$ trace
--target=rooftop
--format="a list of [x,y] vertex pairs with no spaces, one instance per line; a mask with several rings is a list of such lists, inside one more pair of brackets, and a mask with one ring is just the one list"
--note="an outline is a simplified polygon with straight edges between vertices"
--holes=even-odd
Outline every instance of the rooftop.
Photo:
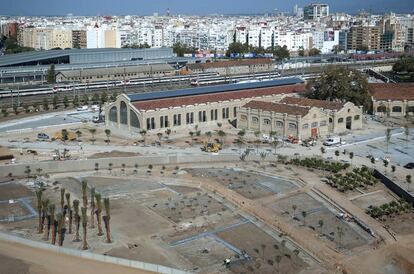
[[218,68],[226,67],[241,66],[248,66],[262,64],[271,64],[272,60],[269,58],[259,58],[261,59],[241,60],[221,61],[216,62],[200,63],[192,64],[188,65],[189,70],[190,69],[199,69]]
[[244,108],[259,109],[265,111],[273,112],[278,113],[285,113],[289,115],[298,115],[302,117],[306,115],[309,111],[310,108],[308,107],[297,106],[293,105],[289,105],[281,103],[277,103],[261,101],[251,101],[243,106]]
[[324,109],[333,110],[339,110],[343,108],[343,103],[324,100],[309,99],[305,98],[295,97],[284,97],[280,102],[280,103],[284,103],[290,105],[295,105],[307,107],[316,107]]
[[243,90],[264,88],[282,86],[298,84],[303,84],[304,82],[301,78],[292,77],[290,78],[286,78],[274,80],[258,82],[237,84],[231,84],[212,86],[199,87],[193,88],[173,90],[168,92],[162,91],[143,93],[130,94],[126,96],[128,96],[131,102],[143,101],[159,99],[200,95],[209,94],[214,94],[223,92],[238,91]]
[[371,84],[372,90],[373,90],[372,95],[375,100],[414,100],[414,83],[383,83],[379,84]]
[[224,92],[209,94],[195,95],[191,96],[170,98],[149,100],[145,101],[140,101],[132,103],[134,107],[140,110],[150,110],[173,107],[177,107],[200,104],[204,104],[214,102],[234,100],[246,98],[258,98],[264,96],[274,95],[279,94],[288,94],[302,92],[306,89],[304,83],[299,85],[294,85],[278,86],[259,88],[249,89],[234,91]]

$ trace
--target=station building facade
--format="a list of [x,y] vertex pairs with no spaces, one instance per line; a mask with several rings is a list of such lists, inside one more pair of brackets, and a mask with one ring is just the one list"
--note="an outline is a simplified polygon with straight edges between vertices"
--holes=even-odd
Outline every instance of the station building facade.
[[414,116],[414,83],[385,83],[383,84],[372,84],[372,96],[373,114],[379,116],[384,117],[388,116],[395,117]]

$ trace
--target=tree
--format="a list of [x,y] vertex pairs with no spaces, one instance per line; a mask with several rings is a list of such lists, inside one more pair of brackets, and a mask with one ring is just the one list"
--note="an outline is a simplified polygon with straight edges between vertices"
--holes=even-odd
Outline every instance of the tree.
[[98,236],[102,236],[103,235],[102,228],[102,208],[101,194],[100,193],[96,193],[95,196],[97,208],[96,215],[97,219],[98,231]]
[[308,54],[310,55],[308,56],[313,56],[320,55],[321,51],[320,50],[316,48],[311,48],[313,49],[310,49]]
[[56,216],[56,217],[58,224],[57,228],[58,242],[58,246],[62,246],[63,244],[63,227],[64,217],[62,213],[63,212],[59,212]]
[[205,133],[207,138],[208,138],[208,142],[210,142],[212,136],[212,132],[210,131],[208,131]]
[[226,52],[226,56],[229,57],[232,55],[230,54],[237,54],[241,55],[248,52],[248,46],[239,42],[234,42],[230,44],[229,43],[228,49]]
[[96,139],[95,140],[95,135],[97,130],[94,128],[90,128],[92,129],[89,129],[90,134],[91,132],[92,137],[91,141],[93,145],[95,143]]
[[286,45],[282,46],[284,47],[278,46],[274,47],[272,51],[273,55],[278,59],[282,60],[284,59],[288,59],[290,58],[290,54],[289,50],[288,50]]
[[53,109],[57,109],[58,101],[58,96],[56,95],[54,95],[52,101]]
[[337,159],[338,162],[338,158],[340,154],[339,150],[335,150],[335,155]]
[[307,212],[306,211],[302,211],[303,222],[306,227],[306,222]]
[[324,148],[322,145],[321,149],[320,149],[322,154],[325,154],[326,152],[325,146]]
[[143,139],[144,145],[146,144],[146,137],[147,131],[144,129],[139,132]]
[[80,226],[80,222],[79,207],[80,203],[78,199],[77,201],[76,198],[73,202],[74,213],[75,221],[75,236],[73,241],[75,242],[79,242],[80,240],[79,230]]
[[163,134],[160,132],[157,133],[158,140],[159,138],[160,146],[161,144]]
[[61,132],[61,138],[64,143],[66,143],[66,142],[68,139],[69,134],[67,129],[62,129]]
[[352,160],[354,157],[354,153],[352,152],[349,153],[349,157],[351,161],[352,164]]
[[294,203],[292,206],[293,212],[293,216],[291,217],[295,218],[296,216],[296,211],[297,207]]
[[61,209],[62,213],[64,211],[65,195],[65,188],[61,188],[60,191],[60,201]]
[[393,174],[395,174],[396,168],[396,166],[395,165],[391,165],[391,170]]
[[49,110],[49,102],[47,98],[44,98],[43,101],[42,105],[43,103],[43,110]]
[[104,105],[108,100],[108,96],[106,92],[105,91],[101,93],[100,99],[101,105]]
[[387,148],[386,150],[388,154],[389,152],[389,144],[391,140],[392,134],[391,135],[391,130],[392,129],[388,128],[386,130],[386,136],[385,134],[386,140],[386,144]]
[[65,94],[63,101],[64,108],[67,108],[69,105],[69,100],[67,96]]
[[306,89],[305,95],[307,98],[323,100],[345,102],[349,101],[358,106],[362,105],[366,109],[370,109],[371,103],[371,88],[366,77],[360,71],[344,68],[346,67],[329,66],[321,75],[320,77],[308,82]]
[[171,132],[171,128],[170,130],[169,128],[165,130],[165,134],[167,135],[167,139],[169,139]]
[[274,139],[271,144],[272,144],[274,150],[274,154],[276,154],[276,150],[280,143],[279,140],[275,139]]
[[55,227],[55,204],[50,204],[49,207],[50,216],[50,220],[51,238],[51,244],[54,245],[55,245],[55,239],[56,234]]
[[73,101],[73,106],[78,107],[79,105],[79,99],[78,95],[75,95]]
[[411,175],[409,174],[407,175],[406,176],[407,190],[409,193],[410,191],[411,177]]
[[282,259],[282,256],[278,255],[275,257],[275,261],[277,265],[277,269],[279,270],[280,263]]
[[87,236],[87,209],[84,207],[81,208],[82,218],[83,236],[83,243],[82,248],[83,250],[87,250],[88,249]]
[[410,134],[410,131],[408,125],[406,125],[408,124],[404,125],[404,131],[405,137],[406,147],[408,147],[408,143]]
[[88,203],[87,190],[87,182],[84,178],[82,181],[82,195],[83,203],[83,207],[87,208]]
[[219,138],[220,136],[220,141],[223,147],[224,145],[224,141],[226,134],[223,130],[219,130],[218,133]]
[[91,211],[90,216],[91,214],[91,228],[95,228],[94,213],[95,215],[95,188],[93,187],[91,188],[90,197]]
[[385,159],[383,161],[385,172],[386,175],[387,173],[387,168],[389,164],[389,161]]
[[47,82],[50,83],[54,83],[56,82],[56,78],[55,65],[53,64],[51,64],[47,72]]
[[197,50],[197,49],[193,47],[189,47],[186,45],[179,42],[173,45],[173,52],[177,54],[178,57],[183,57],[184,55],[189,53],[194,54]]
[[108,145],[110,142],[111,130],[109,129],[105,129],[105,134],[107,138],[106,142],[107,142]]
[[41,189],[37,189],[36,192],[37,201],[38,219],[38,232],[39,234],[43,232],[42,221],[42,214],[41,216],[42,210],[42,197],[43,191]]
[[94,93],[92,97],[92,103],[95,104],[99,104],[100,100],[100,98],[98,94],[96,93]]
[[88,105],[89,99],[89,98],[85,93],[82,98],[82,104],[84,105]]
[[69,192],[65,194],[66,200],[67,209],[69,216],[69,226],[68,233],[71,234],[72,234],[72,229],[73,215],[71,203],[71,195]]
[[107,243],[111,243],[112,242],[110,232],[110,203],[109,198],[104,198],[104,205],[106,214],[107,215],[103,217],[106,231]]
[[300,48],[299,46],[298,55],[302,57],[305,56],[305,52],[303,47],[301,46]]
[[82,135],[82,132],[79,130],[78,129],[75,133],[77,136],[78,141],[82,141],[80,139]]
[[[49,199],[46,199],[42,201],[42,224],[44,233],[43,240],[45,240],[47,241],[49,236],[50,218],[48,218],[48,217]],[[47,222],[46,224],[46,220],[48,220]]]
[[190,145],[194,144],[193,143],[194,132],[192,131],[190,131],[189,134],[191,138],[191,142]]
[[320,229],[320,234],[322,234],[322,230],[324,223],[322,219],[318,221],[318,222]]

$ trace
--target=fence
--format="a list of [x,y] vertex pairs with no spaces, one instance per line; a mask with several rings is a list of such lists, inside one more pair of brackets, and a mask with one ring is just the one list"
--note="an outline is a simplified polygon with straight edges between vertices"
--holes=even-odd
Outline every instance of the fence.
[[394,182],[386,176],[376,169],[374,169],[374,176],[379,179],[393,192],[401,198],[413,204],[414,206],[414,198],[410,193]]
[[160,265],[131,260],[108,256],[106,255],[96,254],[91,252],[72,249],[66,248],[26,239],[4,233],[0,232],[0,239],[3,240],[28,246],[41,249],[68,255],[92,260],[97,261],[115,264],[122,266],[125,266],[142,270],[151,271],[156,273],[169,274],[190,274],[191,272],[184,271],[171,268]]

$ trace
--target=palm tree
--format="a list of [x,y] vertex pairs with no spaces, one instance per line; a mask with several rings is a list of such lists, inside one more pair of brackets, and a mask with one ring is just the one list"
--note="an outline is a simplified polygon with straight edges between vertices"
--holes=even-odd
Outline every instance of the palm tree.
[[48,230],[50,219],[49,217],[48,219],[48,215],[49,201],[48,199],[42,201],[42,221],[43,229],[44,233],[43,240],[48,240],[49,232],[49,228]]
[[163,134],[160,132],[156,134],[158,135],[157,136],[159,140],[160,146],[161,144]]
[[79,130],[78,130],[74,133],[76,133],[78,141],[82,141],[80,139],[82,135],[82,132]]
[[111,175],[111,173],[113,164],[111,163],[108,164],[108,169]]
[[60,198],[61,210],[63,213],[64,209],[65,195],[65,188],[61,188],[60,191]]
[[413,177],[409,174],[407,175],[406,176],[407,190],[409,193],[410,191],[411,177]]
[[344,235],[343,228],[343,227],[338,226],[337,228],[339,240],[339,246],[342,246],[342,236]]
[[82,191],[83,203],[83,207],[87,208],[88,203],[87,190],[87,182],[84,178],[82,181]]
[[387,128],[386,133],[386,139],[387,153],[389,153],[389,144],[391,140],[392,135],[391,134],[391,128]]
[[226,134],[223,130],[219,130],[218,133],[219,138],[220,136],[220,141],[222,145],[223,147],[224,145],[224,139],[226,135]]
[[245,132],[244,128],[243,130],[240,130],[237,134],[240,139],[243,140],[244,137],[246,132]]
[[279,270],[279,266],[282,259],[282,256],[278,255],[275,257],[275,263],[276,261],[278,272]]
[[404,133],[406,138],[405,139],[406,143],[406,147],[408,147],[408,143],[409,139],[410,131],[407,124],[405,125],[404,126]]
[[42,219],[41,212],[42,214],[42,195],[43,191],[41,189],[37,189],[39,190],[36,190],[37,201],[38,217],[38,232],[39,234],[43,232]]
[[306,227],[306,222],[307,212],[306,211],[302,211],[303,222]]
[[92,129],[89,129],[90,134],[91,132],[92,137],[91,141],[93,145],[95,141],[96,141],[95,136],[97,130],[94,128],[90,128]]
[[139,132],[143,139],[144,145],[146,144],[146,137],[147,131],[143,129],[144,130],[142,130]]
[[322,146],[321,149],[321,153],[324,154],[326,153],[326,151],[325,147]]
[[208,142],[210,142],[212,136],[212,132],[210,131],[208,131],[205,133],[207,138],[208,138]]
[[335,153],[336,159],[338,162],[338,158],[340,154],[339,150],[336,150]]
[[55,204],[51,204],[49,205],[50,219],[51,237],[51,244],[54,245],[55,245],[56,234],[55,227]]
[[165,134],[167,135],[167,138],[168,140],[171,133],[171,128],[170,130],[169,128],[165,130]]
[[265,253],[266,245],[265,244],[261,244],[262,254],[263,257],[262,258],[264,261]]
[[87,208],[83,207],[81,209],[82,217],[83,235],[83,243],[82,248],[83,250],[87,250],[88,249],[87,236]]
[[91,202],[91,228],[95,228],[94,214],[95,210],[95,189],[93,186],[91,189],[90,204]]
[[96,193],[95,195],[97,208],[96,215],[97,213],[97,218],[98,232],[98,236],[102,236],[103,235],[102,228],[102,221],[101,217],[102,211],[102,206],[101,195],[100,193]]
[[70,201],[71,195],[69,192],[65,194],[66,199],[67,209],[69,216],[69,226],[68,233],[71,234],[72,234],[72,230],[73,214],[71,204],[71,199]]
[[389,163],[385,158],[383,161],[385,174],[387,174],[387,168]]
[[58,246],[62,246],[63,242],[63,234],[62,230],[64,217],[63,216],[62,212],[59,212],[56,217],[57,218],[58,226],[58,232],[57,230],[58,236]]
[[190,131],[189,134],[191,138],[191,142],[190,145],[194,144],[193,143],[194,132],[192,131]]
[[137,175],[138,173],[138,164],[136,164],[138,163],[134,164],[134,174]]
[[292,206],[293,212],[293,216],[291,217],[295,218],[296,214],[295,214],[297,207],[294,203]]
[[320,234],[322,234],[322,228],[324,224],[323,220],[322,219],[318,221],[318,222],[320,229]]
[[106,135],[107,139],[106,141],[108,145],[110,142],[111,130],[109,129],[105,129],[105,131],[104,131]]
[[79,207],[80,203],[79,200],[74,200],[73,202],[73,206],[75,214],[75,236],[73,241],[75,242],[79,242],[80,240],[79,232],[80,222]]
[[105,225],[107,241],[107,243],[111,243],[110,226],[110,203],[109,198],[104,198],[104,205],[106,214],[107,215],[103,217]]
[[65,144],[68,139],[68,134],[69,134],[67,129],[62,129],[61,132],[61,139]]
[[352,160],[354,156],[354,154],[355,153],[351,152],[349,154],[350,161],[351,159],[351,163],[352,165]]
[[280,141],[276,139],[271,142],[273,143],[271,143],[274,149],[274,154],[276,154],[276,150],[280,142],[278,142]]

